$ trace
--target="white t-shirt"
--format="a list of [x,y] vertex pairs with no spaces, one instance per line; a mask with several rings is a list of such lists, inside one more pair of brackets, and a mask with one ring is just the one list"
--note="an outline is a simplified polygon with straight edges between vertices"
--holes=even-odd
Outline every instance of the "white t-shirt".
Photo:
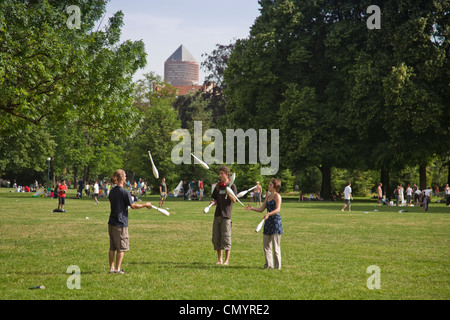
[[346,186],[344,190],[344,199],[346,200],[350,200],[351,196],[352,190],[350,186]]
[[96,182],[94,185],[94,194],[98,194],[99,192],[99,186]]

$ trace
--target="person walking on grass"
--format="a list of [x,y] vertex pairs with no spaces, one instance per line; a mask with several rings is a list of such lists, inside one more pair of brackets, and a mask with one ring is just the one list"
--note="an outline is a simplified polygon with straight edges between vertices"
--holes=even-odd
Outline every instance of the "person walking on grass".
[[93,191],[94,203],[97,204],[99,203],[97,198],[99,194],[99,187],[98,180],[96,180],[94,185],[93,187]]
[[[129,251],[128,218],[128,206],[132,209],[140,209],[145,207],[151,210],[152,206],[150,202],[143,204],[134,203],[130,192],[126,189],[124,187],[126,180],[126,175],[124,170],[119,169],[115,171],[111,179],[111,182],[116,185],[111,191],[109,197],[110,205],[111,209],[108,224],[108,229],[110,242],[109,255],[109,273],[114,273],[125,274],[121,267],[125,251]],[[114,262],[114,256],[116,259]]]
[[281,234],[283,234],[283,230],[280,213],[282,200],[281,195],[278,193],[281,186],[281,181],[274,178],[272,178],[269,183],[268,190],[265,200],[262,206],[258,208],[255,208],[248,205],[245,209],[249,211],[263,212],[266,208],[268,213],[264,215],[265,223],[264,222],[263,241],[263,245],[265,256],[265,263],[264,268],[269,269],[281,269],[281,251],[280,246]]
[[349,182],[348,181],[347,185],[344,190],[344,198],[345,202],[344,206],[341,210],[343,213],[345,209],[348,205],[348,210],[350,213],[351,209],[351,200],[353,200],[352,194],[351,183]]

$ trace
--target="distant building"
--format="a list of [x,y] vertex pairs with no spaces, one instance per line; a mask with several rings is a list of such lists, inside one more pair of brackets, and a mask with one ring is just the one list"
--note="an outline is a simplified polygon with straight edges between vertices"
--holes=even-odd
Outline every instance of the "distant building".
[[182,45],[165,61],[164,70],[164,81],[178,89],[179,95],[184,95],[191,91],[196,91],[202,89],[202,87],[199,83],[199,64],[188,50]]

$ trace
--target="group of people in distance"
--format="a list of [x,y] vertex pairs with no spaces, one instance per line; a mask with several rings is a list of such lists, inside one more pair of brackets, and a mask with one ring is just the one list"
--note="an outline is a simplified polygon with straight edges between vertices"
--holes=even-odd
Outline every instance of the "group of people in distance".
[[[397,188],[394,190],[393,195],[396,201],[396,206],[422,206],[424,211],[428,211],[428,206],[431,201],[432,191],[431,187],[426,188],[421,191],[415,183],[412,187],[408,184],[405,191],[402,184],[398,184]],[[383,193],[382,187],[382,183],[380,182],[377,187],[378,205],[393,205],[393,201],[391,202]],[[450,189],[448,184],[445,185],[445,191],[446,205],[450,207]],[[439,191],[435,195],[439,196]],[[406,200],[404,199],[406,194]]]
[[[110,242],[109,255],[109,272],[123,274],[122,263],[125,252],[129,250],[128,218],[128,209],[152,208],[151,202],[141,203],[134,202],[130,192],[123,187],[126,180],[126,172],[120,169],[115,171],[111,180],[115,186],[109,194],[109,198],[111,209],[108,224],[108,229]],[[236,196],[237,191],[235,184],[230,185],[230,169],[226,166],[221,166],[219,170],[219,179],[212,194],[211,204],[216,206],[213,223],[212,242],[218,258],[216,265],[228,265],[231,251],[231,215],[233,205],[237,199],[227,192],[228,186]],[[262,212],[267,208],[267,212],[264,216],[265,221],[263,235],[264,239],[263,244],[265,256],[265,262],[264,267],[270,269],[281,269],[281,259],[280,240],[283,229],[280,213],[282,200],[279,191],[282,181],[272,178],[268,186],[268,190],[264,202],[261,206],[253,207],[249,205],[244,209],[248,211]],[[160,191],[166,191],[161,187]]]

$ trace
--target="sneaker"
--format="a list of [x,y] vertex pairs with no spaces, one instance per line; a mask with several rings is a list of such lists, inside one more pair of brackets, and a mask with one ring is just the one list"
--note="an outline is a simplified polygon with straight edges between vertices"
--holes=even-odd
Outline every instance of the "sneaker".
[[127,274],[122,270],[119,270],[115,271],[115,273],[122,274]]

